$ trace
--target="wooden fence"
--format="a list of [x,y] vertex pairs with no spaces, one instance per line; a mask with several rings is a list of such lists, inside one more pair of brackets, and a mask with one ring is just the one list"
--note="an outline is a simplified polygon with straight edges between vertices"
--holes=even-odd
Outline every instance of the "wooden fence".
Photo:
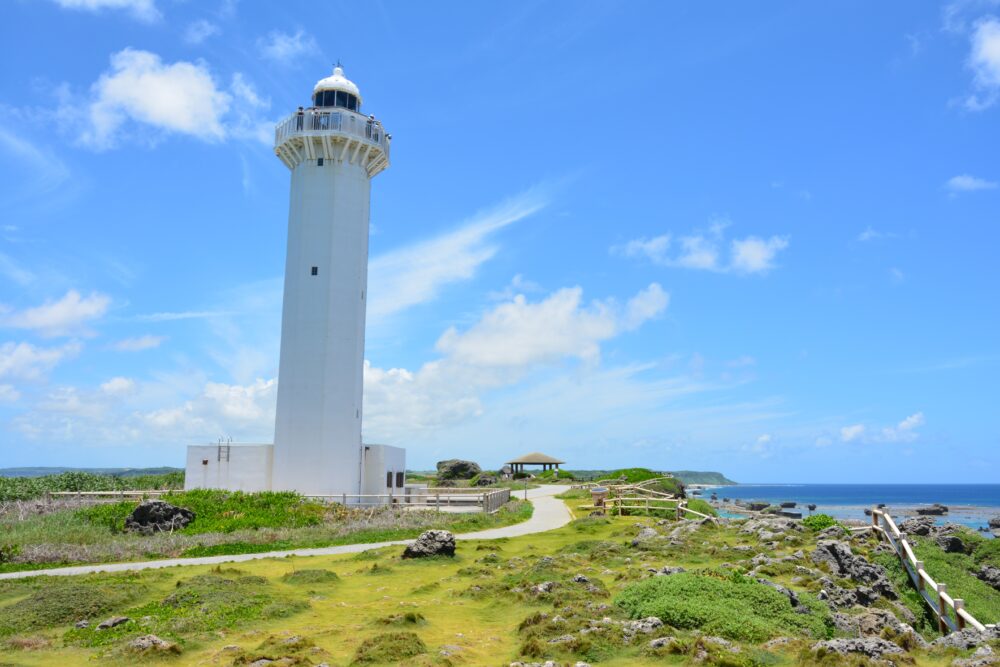
[[960,630],[969,625],[982,633],[987,627],[977,620],[965,609],[964,600],[951,597],[947,592],[946,584],[934,581],[924,568],[924,563],[917,559],[910,544],[899,530],[889,513],[876,507],[872,511],[872,526],[887,542],[894,550],[917,590],[930,608],[937,620],[941,633]]
[[[644,512],[648,515],[658,511],[669,511],[673,510],[677,519],[681,519],[688,515],[692,515],[702,519],[713,518],[703,513],[688,508],[686,501],[671,494],[650,488],[667,477],[659,477],[633,484],[609,483],[604,486],[608,489],[608,496],[604,501],[604,508],[610,512],[621,514],[635,511]],[[586,484],[572,487],[590,490],[598,484]],[[579,509],[601,509],[592,505],[585,505]]]

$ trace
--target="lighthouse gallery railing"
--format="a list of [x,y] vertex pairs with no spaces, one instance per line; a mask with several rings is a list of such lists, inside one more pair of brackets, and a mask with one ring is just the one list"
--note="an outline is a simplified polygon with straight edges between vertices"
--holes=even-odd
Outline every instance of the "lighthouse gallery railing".
[[295,112],[277,124],[275,132],[275,146],[280,145],[292,136],[301,136],[320,135],[327,132],[335,132],[363,139],[369,142],[379,145],[388,157],[389,153],[389,141],[380,122],[351,112],[335,111],[322,111],[315,109],[309,109],[300,114]]

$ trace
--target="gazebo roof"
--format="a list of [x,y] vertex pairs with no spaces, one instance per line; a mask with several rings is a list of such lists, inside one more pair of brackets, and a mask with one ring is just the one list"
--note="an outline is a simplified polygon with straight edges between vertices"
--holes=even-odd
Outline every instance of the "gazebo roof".
[[554,458],[539,452],[533,452],[507,462],[509,464],[564,464],[565,462]]

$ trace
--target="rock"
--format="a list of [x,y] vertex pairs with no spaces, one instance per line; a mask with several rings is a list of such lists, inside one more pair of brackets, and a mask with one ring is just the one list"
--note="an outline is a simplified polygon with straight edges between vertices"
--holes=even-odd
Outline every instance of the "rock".
[[1000,592],[1000,568],[984,565],[975,574],[975,576]]
[[989,645],[981,645],[970,658],[956,659],[951,663],[952,667],[986,667],[1000,664],[1000,659]]
[[932,517],[926,516],[920,516],[907,519],[899,524],[900,531],[908,535],[929,536],[936,530],[935,521]]
[[476,462],[457,459],[449,459],[437,463],[437,478],[441,480],[470,479],[483,471]]
[[862,556],[855,555],[847,544],[833,540],[818,541],[816,550],[812,554],[812,560],[817,564],[826,563],[833,574],[843,577],[849,577],[860,583],[869,584],[872,590],[878,595],[892,600],[897,599],[898,595],[889,581],[885,569],[878,565],[871,563]]
[[99,624],[97,627],[98,630],[103,630],[113,628],[117,626],[125,623],[131,620],[129,617],[119,616],[121,617],[113,617],[106,620]]
[[939,547],[947,553],[968,553],[969,549],[962,539],[955,535],[938,535],[935,539],[935,541]]
[[639,546],[640,543],[652,539],[658,538],[659,534],[655,529],[648,527],[643,527],[631,543],[633,547]]
[[800,602],[795,592],[783,586],[764,578],[756,578],[757,582],[774,589],[789,599],[789,601],[792,607],[799,607]]
[[990,529],[1000,529],[1000,515],[990,518],[988,524]]
[[714,636],[705,636],[700,639],[703,644],[708,644],[716,646],[725,650],[731,653],[740,653],[741,649],[736,645],[729,641],[720,637]]
[[896,655],[903,654],[904,650],[895,644],[879,637],[870,637],[866,638],[847,638],[827,640],[819,642],[812,647],[813,652],[823,651],[828,652],[834,652],[842,655],[853,654],[859,654],[869,658],[878,659],[885,655]]
[[548,643],[555,644],[572,642],[577,638],[571,634],[567,634],[562,636],[554,638],[549,640]]
[[931,647],[938,647],[953,648],[965,650],[977,647],[985,642],[1000,639],[1000,628],[996,627],[988,627],[986,632],[981,633],[972,628],[967,628],[963,630],[951,633],[938,638],[931,642]]
[[787,637],[779,637],[765,642],[762,646],[763,650],[771,651],[781,648],[795,641],[793,638]]
[[654,576],[668,576],[686,572],[685,568],[678,566],[670,567],[672,566],[665,566],[658,569],[654,568],[649,568],[648,571]]
[[151,535],[156,532],[171,532],[184,528],[195,519],[195,514],[188,509],[177,507],[161,500],[145,500],[125,519],[125,529],[145,535]]
[[917,514],[925,516],[940,516],[948,513],[948,507],[938,503],[936,503],[929,506],[916,509]]
[[762,511],[768,507],[770,503],[764,502],[751,502],[747,504],[748,509],[752,511]]
[[782,508],[789,509],[794,508],[797,506],[797,502],[787,501],[785,502],[780,503],[780,507]]
[[530,591],[536,595],[542,594],[549,593],[557,587],[557,583],[552,581],[547,581],[531,587]]
[[649,634],[663,626],[662,620],[655,616],[652,616],[637,620],[622,621],[621,625],[622,630],[627,642],[637,634]]
[[160,652],[177,652],[177,648],[175,644],[164,640],[154,635],[151,634],[138,637],[127,643],[127,648],[133,651],[140,652],[149,652],[153,651]]
[[575,583],[589,583],[589,578],[582,574],[577,574],[571,579]]
[[475,484],[479,487],[490,486],[496,484],[498,479],[494,476],[483,474],[478,477]]
[[84,619],[75,623],[75,627],[79,629],[83,629],[89,627],[90,623],[89,620]]
[[417,558],[433,556],[446,556],[453,557],[455,553],[455,537],[450,531],[442,530],[428,530],[423,533],[411,544],[407,546],[403,553],[402,558]]
[[829,527],[821,531],[817,534],[817,538],[821,540],[826,539],[836,539],[845,537],[850,533],[841,525],[837,524]]

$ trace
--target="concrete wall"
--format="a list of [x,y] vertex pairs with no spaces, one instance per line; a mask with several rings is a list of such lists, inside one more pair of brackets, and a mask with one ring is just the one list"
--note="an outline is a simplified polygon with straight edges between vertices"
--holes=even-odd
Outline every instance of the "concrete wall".
[[[392,494],[401,498],[404,494],[405,478],[405,449],[397,447],[382,445],[364,445],[364,475],[361,493],[365,495]],[[402,484],[397,484],[397,473],[403,473],[404,477]],[[387,486],[387,472],[392,474],[392,486]]]
[[292,170],[275,434],[273,489],[294,490],[306,494],[361,493],[362,444],[361,439],[364,340],[367,281],[370,181],[362,165],[328,158],[321,167],[316,159],[300,161]]
[[228,447],[228,461],[225,446],[220,449],[219,445],[189,446],[187,452],[185,483],[185,489],[208,488],[234,490],[250,492],[271,490],[272,474],[273,444],[257,444],[255,445],[232,445]]

